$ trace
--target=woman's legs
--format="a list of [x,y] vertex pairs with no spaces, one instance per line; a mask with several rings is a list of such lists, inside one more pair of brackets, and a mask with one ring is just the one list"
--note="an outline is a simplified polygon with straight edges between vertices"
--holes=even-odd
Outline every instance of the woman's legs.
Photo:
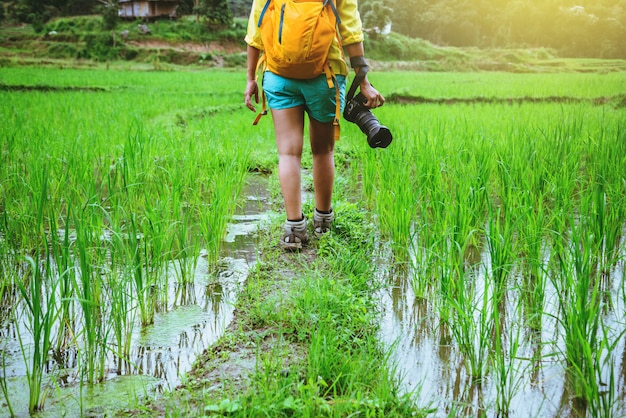
[[315,206],[319,211],[330,212],[333,189],[335,169],[334,158],[334,127],[332,123],[323,123],[309,117],[310,125],[309,130],[311,147],[313,158],[313,173],[315,197]]
[[[303,218],[301,195],[301,161],[303,148],[304,110],[302,106],[271,111],[273,116],[277,148],[279,157],[278,172],[287,218],[285,225],[285,232],[281,243],[284,248],[292,250],[301,248],[308,240],[306,229],[306,222]],[[331,206],[335,171],[334,158],[334,127],[332,122],[324,123],[309,117],[309,125],[310,142],[313,159],[313,177],[315,196],[315,208],[313,220],[314,230],[317,235],[321,235],[329,230],[334,217]]]
[[[304,112],[301,106],[292,108],[276,110],[272,110],[279,159],[278,170],[279,179],[286,209],[287,219],[294,220],[300,219],[302,214],[301,191],[301,161],[303,146]],[[334,158],[334,127],[332,123],[323,123],[310,118],[310,141],[313,158],[313,175],[316,209],[323,211],[329,211],[331,207],[335,171]]]
[[301,175],[300,171],[303,146],[304,116],[304,108],[301,106],[291,108],[272,110],[277,148],[279,158],[278,169],[279,180],[284,201],[287,218],[289,220],[298,220],[302,218],[301,188]]

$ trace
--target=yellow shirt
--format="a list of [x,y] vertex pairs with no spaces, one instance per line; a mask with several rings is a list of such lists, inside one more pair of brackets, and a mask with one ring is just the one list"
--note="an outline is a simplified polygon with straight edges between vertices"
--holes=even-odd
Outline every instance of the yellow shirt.
[[[334,2],[341,22],[338,27],[340,37],[342,45],[348,45],[364,41],[357,0],[333,0]],[[257,25],[260,14],[267,0],[253,0],[245,42],[249,45],[260,50],[264,49],[261,37],[260,30]],[[331,46],[329,53],[329,62],[335,74],[347,75],[349,71],[341,48],[336,39]]]

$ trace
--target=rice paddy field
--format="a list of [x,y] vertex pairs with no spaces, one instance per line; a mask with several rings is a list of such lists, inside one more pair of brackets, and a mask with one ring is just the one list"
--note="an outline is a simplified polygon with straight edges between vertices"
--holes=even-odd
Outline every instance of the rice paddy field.
[[[541,74],[374,72],[368,77],[389,101],[374,114],[395,134],[387,149],[370,149],[357,126],[342,121],[342,137],[336,146],[338,218],[344,201],[357,205],[376,226],[375,251],[366,255],[376,266],[369,280],[379,302],[371,317],[398,387],[425,416],[562,416],[617,417],[626,415],[626,289],[624,279],[626,211],[626,73],[618,71]],[[0,250],[0,415],[25,416],[38,413],[65,388],[72,388],[71,400],[79,406],[87,401],[86,388],[101,385],[116,375],[142,376],[144,367],[132,361],[142,337],[163,315],[193,305],[217,280],[227,223],[237,209],[249,176],[264,174],[272,185],[276,158],[270,118],[255,127],[242,99],[246,74],[241,70],[170,71],[120,71],[113,69],[7,68],[0,68]],[[144,384],[140,382],[130,392],[137,396]]]

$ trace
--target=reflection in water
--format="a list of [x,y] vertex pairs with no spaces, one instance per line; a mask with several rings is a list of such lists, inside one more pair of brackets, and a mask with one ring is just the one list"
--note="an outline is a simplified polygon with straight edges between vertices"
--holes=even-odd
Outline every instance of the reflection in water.
[[[112,388],[125,391],[123,403],[133,399],[130,393],[142,395],[165,389],[171,389],[178,385],[182,376],[188,371],[198,355],[219,339],[232,319],[238,293],[257,257],[257,231],[261,223],[266,221],[270,215],[268,211],[267,179],[260,176],[252,176],[244,192],[248,194],[243,206],[228,225],[219,265],[216,269],[209,267],[205,254],[200,254],[195,263],[196,267],[194,280],[180,280],[176,272],[180,270],[175,263],[167,267],[170,274],[166,289],[155,289],[154,293],[166,292],[160,300],[166,301],[155,313],[153,325],[143,327],[137,326],[133,327],[131,347],[126,356],[110,352],[106,360],[108,373],[106,381],[93,390],[106,395],[98,397],[80,396],[86,389],[80,387],[80,378],[75,376],[81,359],[78,351],[65,348],[56,353],[50,363],[57,373],[60,367],[68,372],[55,376],[55,393],[59,397],[51,396],[41,417],[67,415],[76,417],[83,408],[101,410],[103,404],[120,396],[111,392]],[[10,393],[23,393],[26,373],[19,342],[19,331],[14,323],[5,324],[4,317],[0,321],[0,351],[4,365],[0,364],[0,377],[6,377]],[[14,409],[18,414],[28,410],[27,397],[9,394]],[[133,387],[139,381],[141,386]],[[0,312],[7,311],[1,306]]]
[[[481,381],[471,381],[463,354],[441,314],[440,305],[440,288],[431,284],[417,284],[420,297],[416,296],[412,283],[419,274],[411,269],[398,270],[380,264],[380,278],[388,285],[378,293],[379,306],[383,309],[380,338],[391,350],[390,360],[394,364],[402,392],[412,394],[419,406],[436,408],[435,416],[496,416],[498,402],[509,402],[508,407],[516,416],[572,416],[585,413],[585,409],[575,400],[569,384],[563,358],[565,351],[563,328],[559,321],[559,296],[550,279],[544,281],[541,329],[533,328],[524,317],[523,299],[517,285],[505,287],[503,298],[497,298],[498,323],[500,334],[491,327],[486,337],[490,348],[497,343],[502,347],[502,370],[496,370],[492,363],[486,368],[487,374]],[[608,300],[602,319],[606,330],[616,344],[612,356],[614,363],[605,365],[599,378],[605,390],[614,373],[613,395],[618,398],[615,412],[617,416],[626,416],[626,339],[624,335],[626,313],[624,291],[624,263],[620,262],[611,272],[611,280],[604,279],[603,295]],[[473,312],[476,328],[481,319],[476,313],[482,309],[491,309],[491,297],[496,291],[489,278],[490,255],[484,250],[477,259],[474,252],[469,256],[474,267],[466,271],[466,284],[471,285],[474,291],[473,306],[467,306],[467,312]],[[522,280],[519,273],[512,269],[511,282],[518,283]],[[483,292],[488,292],[487,306],[483,300]],[[599,356],[604,359],[608,356],[606,351]],[[474,339],[486,338],[475,333]]]
[[164,387],[171,389],[180,383],[180,377],[190,369],[196,356],[218,340],[232,319],[238,292],[247,277],[250,268],[257,260],[257,241],[256,233],[261,223],[267,220],[268,216],[266,179],[260,176],[251,176],[244,192],[247,195],[243,207],[232,217],[232,222],[227,225],[227,231],[221,251],[220,263],[217,269],[210,269],[204,257],[200,258],[197,263],[195,278],[191,283],[175,284],[172,291],[175,295],[174,309],[170,308],[166,313],[156,315],[153,326],[143,328],[138,339],[138,347],[131,357],[135,369],[131,369],[131,373],[149,375],[160,379]]

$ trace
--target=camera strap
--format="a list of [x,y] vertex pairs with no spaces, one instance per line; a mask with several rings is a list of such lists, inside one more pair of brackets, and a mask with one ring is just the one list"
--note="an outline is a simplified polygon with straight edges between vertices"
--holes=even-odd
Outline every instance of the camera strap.
[[360,70],[356,73],[355,77],[352,82],[345,101],[349,102],[353,98],[357,88],[360,84],[360,83],[365,77],[369,70],[369,68],[366,64],[365,66],[361,66],[357,68]]

